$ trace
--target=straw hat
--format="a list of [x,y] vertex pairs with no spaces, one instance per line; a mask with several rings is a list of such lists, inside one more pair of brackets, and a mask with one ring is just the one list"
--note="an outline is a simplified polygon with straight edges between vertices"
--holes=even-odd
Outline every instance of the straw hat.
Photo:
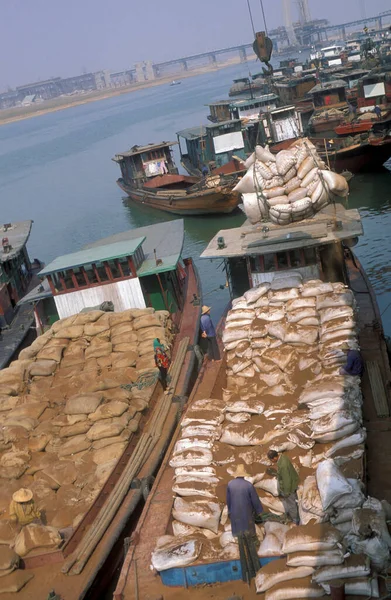
[[245,467],[243,464],[239,464],[236,469],[233,473],[233,477],[245,477],[249,476],[247,472],[246,471]]
[[341,349],[345,351],[350,350],[350,348],[349,344],[345,342],[345,343],[342,344]]
[[14,493],[12,497],[14,501],[19,502],[26,502],[30,501],[33,497],[33,493],[30,489],[24,488],[20,489]]
[[211,307],[205,305],[203,306],[202,307],[202,315],[206,314],[206,313],[210,312],[211,308]]

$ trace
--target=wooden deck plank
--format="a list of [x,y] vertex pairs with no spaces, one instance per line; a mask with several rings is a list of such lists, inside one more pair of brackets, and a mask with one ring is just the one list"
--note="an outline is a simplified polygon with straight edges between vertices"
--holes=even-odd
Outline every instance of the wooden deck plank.
[[378,363],[373,361],[367,361],[366,366],[368,373],[370,381],[371,388],[376,411],[378,417],[388,417],[390,416],[388,404],[385,390],[383,382],[382,377]]

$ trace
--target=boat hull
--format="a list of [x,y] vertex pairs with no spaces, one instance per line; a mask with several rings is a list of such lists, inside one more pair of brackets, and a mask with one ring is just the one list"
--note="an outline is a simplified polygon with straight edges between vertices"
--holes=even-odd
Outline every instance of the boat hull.
[[328,151],[326,157],[326,152],[319,152],[320,156],[327,162],[329,161],[331,169],[337,172],[341,172],[347,170],[353,173],[359,173],[365,171],[380,171],[384,169],[384,164],[391,156],[391,137],[389,140],[378,143],[370,142],[365,144],[353,146],[335,151]]
[[128,195],[131,200],[143,205],[174,214],[184,215],[225,214],[230,213],[238,206],[239,200],[239,195],[232,191],[232,186],[220,186],[208,189],[203,188],[196,192],[192,193],[184,194],[180,196],[176,192],[172,194],[167,190],[159,195],[143,188],[137,189],[127,184],[121,179],[116,182],[122,190]]
[[358,133],[362,133],[367,132],[372,128],[373,124],[372,122],[359,122],[357,123],[351,123],[341,124],[335,128],[335,133],[339,135],[354,135]]

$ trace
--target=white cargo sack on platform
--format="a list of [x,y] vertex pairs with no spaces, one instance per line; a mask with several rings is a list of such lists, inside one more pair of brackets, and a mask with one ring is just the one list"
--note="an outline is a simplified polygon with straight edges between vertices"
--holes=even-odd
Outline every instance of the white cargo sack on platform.
[[342,537],[341,533],[336,529],[330,525],[326,524],[317,524],[315,525],[298,526],[289,530],[286,534],[282,550],[284,554],[289,554],[294,552],[315,551],[322,551],[333,550],[337,548],[337,544],[341,541]]
[[341,549],[337,548],[333,550],[316,552],[307,551],[295,552],[289,554],[287,558],[286,565],[294,567],[306,566],[317,567],[315,568],[331,565],[338,565],[343,563],[344,559],[344,555]]
[[327,459],[318,465],[316,473],[316,479],[322,503],[323,510],[327,510],[337,500],[342,496],[352,492],[352,488],[335,463],[333,459]]
[[278,559],[280,560],[275,560],[262,567],[256,576],[255,583],[257,593],[261,593],[266,591],[272,587],[283,582],[310,576],[314,572],[314,568],[305,566],[296,568],[287,567],[285,559]]
[[172,513],[173,517],[177,520],[187,524],[208,529],[214,533],[218,534],[218,529],[221,513],[221,509],[218,503],[205,500],[194,501],[188,502],[179,497],[176,497]]
[[369,557],[362,555],[352,555],[345,560],[343,564],[339,565],[323,567],[316,571],[312,578],[314,582],[321,583],[331,581],[337,579],[345,579],[357,577],[363,577],[370,574],[370,564]]
[[158,572],[172,568],[185,566],[190,564],[199,557],[202,546],[202,541],[194,539],[181,541],[173,539],[163,546],[155,549],[151,557],[152,565]]

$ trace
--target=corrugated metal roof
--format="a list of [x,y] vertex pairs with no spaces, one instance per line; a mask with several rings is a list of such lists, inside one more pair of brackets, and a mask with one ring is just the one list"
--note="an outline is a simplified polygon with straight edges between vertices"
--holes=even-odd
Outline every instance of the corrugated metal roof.
[[323,91],[327,92],[332,89],[335,89],[344,87],[344,88],[348,86],[348,84],[343,80],[334,80],[332,81],[324,82],[315,86],[309,91],[306,93],[310,95]]
[[143,146],[139,146],[135,145],[128,151],[123,152],[116,154],[113,160],[121,160],[122,158],[134,156],[146,152],[157,150],[166,147],[170,147],[178,144],[178,141],[165,142],[167,141],[163,141],[156,144],[150,144]]
[[[184,223],[183,219],[176,219],[171,221],[155,224],[119,233],[94,243],[85,246],[86,250],[102,244],[108,244],[123,241],[130,240],[136,237],[144,236],[143,248],[145,259],[137,273],[139,277],[165,272],[175,269],[178,262],[181,256],[184,240]],[[161,260],[161,264],[157,265],[154,254],[155,249],[157,258]]]
[[96,247],[84,249],[80,251],[58,257],[43,269],[38,276],[43,276],[52,273],[93,263],[122,257],[134,254],[137,249],[144,241],[146,237],[139,237],[124,241],[120,241],[113,243],[106,243],[102,240],[98,242]]
[[[329,244],[362,235],[363,231],[360,215],[356,209],[346,210],[339,204],[327,207],[309,219],[284,226],[275,225],[267,222],[268,231],[262,232],[263,224],[253,225],[246,223],[238,228],[219,231],[210,242],[200,258],[223,258],[240,257],[254,255],[261,255],[300,248]],[[219,248],[218,237],[224,238],[225,248]],[[329,226],[336,222],[340,225],[336,229]]]
[[18,255],[27,242],[30,235],[32,225],[33,221],[31,220],[12,223],[10,228],[5,232],[3,227],[0,228],[0,234],[1,238],[8,238],[11,249],[8,253],[4,253],[2,245],[0,247],[0,262],[3,263],[8,261]]
[[176,135],[188,140],[198,139],[199,138],[205,136],[206,132],[206,128],[203,126],[197,126],[195,127],[189,128],[179,131]]
[[266,102],[272,100],[278,99],[279,97],[278,95],[271,93],[270,94],[266,94],[261,96],[254,97],[253,99],[246,99],[233,101],[230,105],[231,107],[240,108],[247,106],[251,106],[255,105],[259,103]]

